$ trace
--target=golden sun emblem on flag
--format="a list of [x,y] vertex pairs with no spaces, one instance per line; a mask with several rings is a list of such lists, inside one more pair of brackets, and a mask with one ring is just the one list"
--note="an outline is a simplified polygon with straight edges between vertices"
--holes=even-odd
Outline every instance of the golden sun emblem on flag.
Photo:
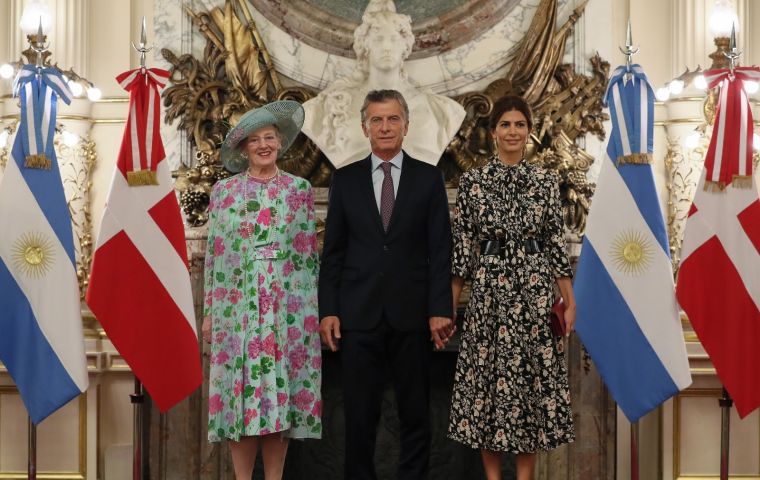
[[54,262],[54,247],[52,242],[41,233],[34,232],[21,235],[14,243],[12,249],[12,255],[13,261],[17,270],[23,272],[27,277],[39,278],[45,275],[51,268]]
[[650,241],[640,232],[633,230],[627,230],[619,233],[612,243],[612,248],[611,256],[614,263],[618,270],[629,275],[639,275],[645,272],[648,268],[652,260],[653,254],[653,248]]

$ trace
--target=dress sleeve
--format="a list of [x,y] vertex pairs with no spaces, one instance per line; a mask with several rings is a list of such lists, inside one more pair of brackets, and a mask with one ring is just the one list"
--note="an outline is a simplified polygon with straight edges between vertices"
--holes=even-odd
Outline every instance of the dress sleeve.
[[547,255],[555,278],[566,277],[572,277],[573,274],[568,257],[566,247],[563,215],[563,211],[560,199],[559,178],[556,173],[551,172],[545,177],[548,184],[548,199],[547,220],[543,234],[543,242],[545,246]]
[[452,274],[467,279],[471,276],[476,250],[477,229],[472,220],[476,213],[472,205],[471,191],[472,185],[471,176],[466,173],[460,177],[460,183],[458,188],[452,223],[453,250],[452,261]]
[[210,201],[208,209],[209,213],[206,256],[204,263],[204,299],[203,314],[204,318],[211,315],[213,300],[214,271],[215,257],[217,251],[220,250],[218,243],[223,247],[223,238],[219,236],[217,225],[218,217],[218,210],[221,202],[222,188],[218,182],[212,189]]
[[291,225],[289,239],[291,246],[291,260],[296,268],[294,279],[296,288],[302,296],[304,308],[304,317],[317,316],[317,280],[319,272],[319,265],[314,192],[309,182],[304,180],[298,187],[298,194],[303,200],[299,202],[299,207],[294,213],[294,219]]

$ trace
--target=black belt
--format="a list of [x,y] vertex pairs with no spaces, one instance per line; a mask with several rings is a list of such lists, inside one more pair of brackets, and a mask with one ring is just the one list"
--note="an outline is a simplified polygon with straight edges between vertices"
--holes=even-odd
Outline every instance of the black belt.
[[[494,239],[481,241],[480,246],[480,255],[498,255],[504,257],[507,245],[506,239],[502,238],[498,238]],[[531,254],[541,253],[542,249],[542,244],[534,237],[525,237],[522,241],[526,253]]]

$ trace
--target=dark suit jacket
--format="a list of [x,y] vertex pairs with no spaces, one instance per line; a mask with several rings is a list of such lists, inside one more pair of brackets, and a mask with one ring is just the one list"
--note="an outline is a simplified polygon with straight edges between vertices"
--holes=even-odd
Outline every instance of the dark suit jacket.
[[384,231],[375,198],[372,182],[370,157],[339,169],[334,173],[330,193],[319,281],[319,303],[320,317],[338,315],[343,330],[370,330],[379,323],[384,310],[392,328],[402,331],[429,331],[428,318],[432,316],[452,317],[451,276],[451,234],[448,204],[442,172],[436,167],[404,155],[397,195],[388,231]]

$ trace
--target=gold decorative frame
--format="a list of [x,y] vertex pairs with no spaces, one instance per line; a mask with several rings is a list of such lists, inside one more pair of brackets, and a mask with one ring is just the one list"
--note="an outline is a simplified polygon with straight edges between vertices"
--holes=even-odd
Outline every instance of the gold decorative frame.
[[[690,388],[681,392],[673,398],[673,469],[672,474],[674,480],[719,480],[719,475],[694,475],[682,476],[680,471],[681,465],[680,450],[681,436],[680,432],[681,420],[681,400],[684,398],[703,398],[708,397],[717,400],[722,397],[722,390],[718,388],[694,389]],[[731,474],[729,478],[739,478],[745,480],[760,480],[760,466],[757,474]],[[760,415],[758,415],[758,434],[760,438]],[[760,460],[760,448],[757,455]]]
[[[78,461],[79,467],[77,471],[53,472],[42,472],[38,471],[37,478],[41,480],[86,480],[87,476],[87,392],[78,396],[78,407],[79,411],[78,426]],[[12,472],[0,472],[0,480],[23,479],[27,479],[27,472],[10,471]],[[18,389],[14,386],[0,386],[0,396],[7,395],[19,394]],[[0,419],[3,418],[0,411]]]

